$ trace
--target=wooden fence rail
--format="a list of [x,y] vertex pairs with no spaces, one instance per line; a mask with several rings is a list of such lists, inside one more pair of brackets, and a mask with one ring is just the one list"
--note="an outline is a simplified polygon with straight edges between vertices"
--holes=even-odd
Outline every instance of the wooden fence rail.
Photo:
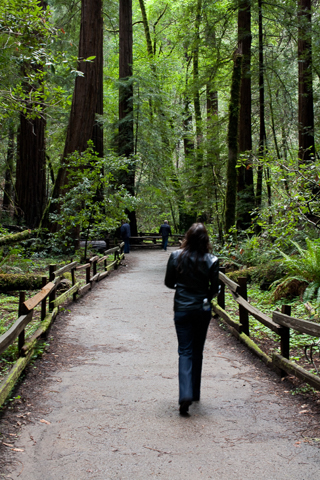
[[[91,258],[87,264],[83,265],[74,262],[57,269],[56,265],[49,265],[49,280],[43,276],[43,286],[40,292],[29,299],[25,301],[25,292],[20,292],[19,309],[18,313],[19,317],[6,333],[0,336],[0,355],[18,339],[18,359],[0,385],[0,407],[2,406],[13,388],[17,380],[31,359],[39,338],[45,334],[59,312],[59,306],[72,297],[73,301],[94,287],[95,283],[108,275],[111,269],[117,269],[121,261],[124,257],[124,241],[120,245],[104,252],[104,257],[95,256]],[[29,323],[33,320],[34,309],[41,304],[40,327],[29,337],[25,339],[25,329]],[[72,286],[68,290],[57,297],[57,289],[61,282],[62,276],[67,272],[71,272]],[[86,285],[80,288],[80,282],[76,282],[76,272],[83,269],[86,269]],[[98,266],[103,263],[104,268],[102,272],[98,272]],[[108,265],[108,259],[113,253],[113,259]],[[47,314],[47,302],[49,311]]]
[[[247,301],[247,287],[245,278],[238,278],[239,284],[230,280],[224,273],[224,268],[221,268],[219,274],[221,289],[217,303],[213,303],[212,308],[215,315],[221,318],[223,322],[227,324],[232,333],[244,343],[269,366],[277,371],[282,375],[291,374],[308,383],[313,387],[320,391],[320,378],[294,363],[290,359],[290,329],[319,338],[320,338],[320,325],[316,323],[295,318],[290,316],[291,308],[286,305],[282,305],[282,312],[273,311],[272,318],[261,312]],[[264,325],[274,332],[279,335],[281,355],[274,353],[271,358],[266,354],[250,339],[249,322],[249,315],[251,315]],[[225,310],[225,287],[229,288],[233,298],[239,305],[239,320],[233,320]]]

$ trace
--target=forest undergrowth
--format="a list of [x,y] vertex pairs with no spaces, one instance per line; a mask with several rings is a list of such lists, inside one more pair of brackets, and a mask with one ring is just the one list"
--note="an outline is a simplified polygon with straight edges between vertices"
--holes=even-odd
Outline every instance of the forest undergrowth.
[[[250,284],[247,291],[249,303],[271,318],[274,311],[280,311],[283,304],[291,306],[291,316],[302,320],[315,321],[315,319],[310,319],[310,314],[303,301],[299,296],[292,299],[282,299],[277,301],[273,301],[271,292],[261,291],[258,284]],[[290,332],[290,359],[313,374],[320,375],[320,342],[314,337],[305,334],[301,334],[291,329]],[[280,353],[280,336],[262,324],[253,317],[249,315],[249,325],[250,337],[264,353],[271,357],[273,353]],[[293,384],[291,391],[292,395],[299,394],[308,394],[314,396],[320,403],[320,392],[318,392],[312,387],[298,380],[294,377],[289,377]],[[239,317],[239,305],[234,301],[230,292],[226,288],[225,295],[226,312],[236,321]],[[310,356],[310,347],[312,344],[312,362]]]
[[[37,257],[25,258],[19,255],[12,255],[6,259],[5,268],[0,267],[0,273],[12,273],[31,274],[49,277],[49,264],[57,265],[57,269],[79,258],[60,255],[56,257]],[[19,291],[9,291],[4,293],[0,293],[0,309],[1,313],[0,322],[0,336],[7,332],[19,317]],[[18,338],[0,357],[0,384],[18,357]],[[25,330],[25,337],[28,338],[36,331],[40,324],[41,320],[41,304],[34,309],[32,321],[28,324]],[[61,294],[71,286],[71,273],[67,272],[63,276],[66,283],[57,291],[57,295]],[[76,273],[76,282],[80,282],[80,286],[86,285],[86,271],[83,269]],[[33,358],[34,359],[41,355],[47,346],[47,341],[42,341],[36,349]],[[25,296],[26,300],[34,296],[40,290],[25,290]],[[60,311],[65,311],[68,307],[68,299],[67,302],[59,307]],[[95,252],[88,252],[91,256],[98,254]],[[81,258],[81,252],[76,256]],[[109,262],[113,259],[110,257]]]

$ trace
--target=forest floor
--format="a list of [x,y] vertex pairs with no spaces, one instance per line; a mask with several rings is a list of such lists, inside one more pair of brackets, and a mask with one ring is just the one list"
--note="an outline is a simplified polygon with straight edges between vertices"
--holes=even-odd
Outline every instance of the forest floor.
[[97,285],[95,289],[58,316],[49,334],[47,351],[28,368],[25,376],[13,394],[12,402],[4,409],[0,422],[0,477],[27,480],[75,479],[128,480],[141,480],[158,477],[165,479],[204,479],[241,480],[266,479],[311,480],[320,476],[320,419],[319,404],[312,396],[292,395],[292,385],[289,379],[282,381],[214,320],[210,324],[204,355],[202,398],[190,407],[190,416],[181,417],[178,410],[177,343],[172,318],[173,292],[164,287],[163,280],[169,252],[152,250],[132,252],[127,256],[122,267]]

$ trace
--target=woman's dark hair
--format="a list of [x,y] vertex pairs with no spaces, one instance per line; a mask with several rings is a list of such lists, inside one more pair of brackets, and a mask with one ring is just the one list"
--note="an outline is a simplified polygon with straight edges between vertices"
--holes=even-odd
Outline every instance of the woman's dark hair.
[[196,253],[196,260],[195,265],[197,266],[198,262],[198,258],[206,253],[211,252],[211,247],[208,233],[205,227],[202,223],[194,223],[189,229],[186,233],[181,245],[181,250],[182,250],[179,261],[179,270],[181,270],[181,265],[183,260],[189,258],[191,254]]

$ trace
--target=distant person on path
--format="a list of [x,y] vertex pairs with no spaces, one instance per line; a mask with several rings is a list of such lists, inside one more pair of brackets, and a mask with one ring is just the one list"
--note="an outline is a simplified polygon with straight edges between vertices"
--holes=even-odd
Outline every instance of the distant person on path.
[[201,374],[202,368],[203,350],[207,332],[211,317],[211,299],[219,293],[219,259],[210,253],[211,248],[207,231],[204,225],[200,223],[194,223],[187,232],[179,250],[172,252],[169,258],[165,278],[165,284],[168,288],[175,289],[174,306],[174,319],[178,342],[179,364],[179,397],[180,413],[183,415],[187,413],[192,401],[200,401]]
[[168,220],[164,220],[164,222],[161,226],[159,232],[162,236],[162,246],[163,250],[167,250],[168,239],[169,235],[172,235],[171,228],[168,223]]
[[131,233],[130,226],[128,222],[124,220],[122,220],[122,223],[120,231],[121,237],[124,242],[125,242],[124,249],[124,253],[129,253],[130,251],[130,241]]

